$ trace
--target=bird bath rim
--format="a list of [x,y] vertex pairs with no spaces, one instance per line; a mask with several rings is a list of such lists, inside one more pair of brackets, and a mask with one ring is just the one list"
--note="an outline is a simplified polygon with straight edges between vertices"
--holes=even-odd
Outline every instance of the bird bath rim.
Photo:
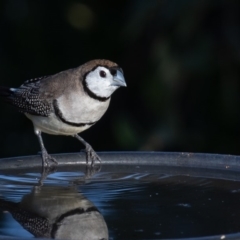
[[[152,176],[152,179],[144,177],[145,180],[154,180],[155,173],[160,174],[181,175],[197,177],[216,178],[240,181],[240,156],[219,154],[192,153],[182,152],[100,152],[98,153],[102,160],[101,165],[102,167],[101,172],[122,173],[126,174],[137,172]],[[0,159],[0,171],[4,174],[12,173],[39,172],[41,171],[41,155],[35,155],[33,156],[26,156]],[[59,165],[57,171],[80,171],[84,170],[86,165],[85,154],[84,152],[77,153],[57,154],[53,155],[58,161]],[[199,240],[234,239],[240,239],[240,233],[234,233],[232,234],[191,238],[187,238],[187,240]],[[99,177],[94,180],[99,182]],[[0,239],[6,239],[2,235]],[[17,239],[9,237],[8,239]],[[98,162],[96,165],[100,165]]]
[[[137,152],[97,152],[102,159],[101,163],[95,163],[100,166],[104,167],[104,171],[119,172],[117,171],[132,172],[158,173],[167,171],[171,174],[186,174],[192,176],[199,176],[220,178],[236,180],[240,180],[240,156],[232,155],[203,153],[181,152],[160,152],[150,151],[141,152],[135,151]],[[0,159],[0,171],[12,171],[16,172],[21,171],[36,170],[41,171],[41,155],[33,155],[31,156],[25,156]],[[76,170],[75,167],[84,168],[86,167],[86,160],[84,152],[75,153],[52,154],[58,161],[58,170]]]

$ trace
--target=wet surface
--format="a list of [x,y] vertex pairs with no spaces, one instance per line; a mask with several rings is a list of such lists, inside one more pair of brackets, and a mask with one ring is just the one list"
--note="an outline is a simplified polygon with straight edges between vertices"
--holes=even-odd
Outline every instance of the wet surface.
[[[0,237],[11,236],[17,238],[22,237],[28,239],[34,236],[49,238],[65,238],[73,234],[74,239],[80,239],[80,233],[93,234],[101,239],[107,238],[112,239],[168,239],[191,238],[212,239],[240,239],[240,210],[239,206],[240,198],[240,184],[238,171],[207,169],[181,168],[161,166],[142,166],[138,165],[128,166],[124,164],[116,166],[102,164],[101,171],[94,173],[86,178],[85,166],[72,165],[66,166],[60,166],[57,171],[49,175],[43,182],[43,186],[39,187],[38,182],[40,178],[39,168],[23,169],[14,169],[10,171],[1,171],[0,182]],[[87,234],[85,239],[91,239]],[[63,236],[63,232],[68,235]]]

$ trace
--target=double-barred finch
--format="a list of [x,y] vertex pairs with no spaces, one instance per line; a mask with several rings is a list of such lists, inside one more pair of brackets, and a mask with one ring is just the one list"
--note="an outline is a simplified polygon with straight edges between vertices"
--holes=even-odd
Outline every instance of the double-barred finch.
[[103,115],[106,111],[109,105],[111,96],[115,90],[122,86],[127,86],[124,78],[122,69],[115,63],[108,60],[92,60],[78,67],[61,72],[54,75],[37,78],[26,81],[18,88],[0,87],[0,96],[7,102],[16,107],[21,112],[25,114],[33,123],[34,127],[34,131],[38,138],[40,144],[42,156],[42,162],[43,166],[49,166],[51,161],[57,164],[56,160],[48,154],[42,140],[41,132],[57,135],[65,135],[72,136],[76,138],[85,145],[86,153],[86,161],[93,165],[96,160],[100,161],[100,159],[91,146],[82,138],[78,134],[95,124]]
[[74,188],[48,187],[43,186],[41,189],[34,187],[31,193],[23,196],[21,202],[17,203],[0,199],[0,208],[1,210],[10,212],[15,220],[19,222],[22,226],[24,228],[36,237],[41,237],[55,239],[70,239],[93,240],[97,239],[108,240],[108,229],[105,221],[102,215],[93,203],[86,198]]

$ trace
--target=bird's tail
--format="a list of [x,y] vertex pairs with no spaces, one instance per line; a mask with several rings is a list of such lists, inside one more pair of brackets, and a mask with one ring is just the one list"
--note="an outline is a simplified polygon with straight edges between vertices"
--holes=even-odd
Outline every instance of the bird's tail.
[[6,87],[0,86],[0,98],[5,102],[9,104],[13,105],[14,93],[16,90],[13,88]]
[[14,89],[12,88],[0,86],[0,97],[4,97],[3,98],[11,96],[11,95],[14,91]]

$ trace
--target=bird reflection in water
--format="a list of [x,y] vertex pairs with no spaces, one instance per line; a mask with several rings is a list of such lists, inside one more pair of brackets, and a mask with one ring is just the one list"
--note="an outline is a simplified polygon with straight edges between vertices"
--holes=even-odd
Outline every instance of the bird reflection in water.
[[79,239],[83,240],[99,239],[103,240],[108,239],[108,229],[105,220],[99,211],[91,201],[90,201],[79,192],[75,186],[67,187],[55,187],[43,186],[41,187],[34,187],[30,194],[25,195],[19,203],[12,202],[4,200],[0,200],[0,207],[3,211],[7,211],[12,214],[13,218],[21,224],[23,228],[24,228],[36,237],[40,237],[58,239]]

